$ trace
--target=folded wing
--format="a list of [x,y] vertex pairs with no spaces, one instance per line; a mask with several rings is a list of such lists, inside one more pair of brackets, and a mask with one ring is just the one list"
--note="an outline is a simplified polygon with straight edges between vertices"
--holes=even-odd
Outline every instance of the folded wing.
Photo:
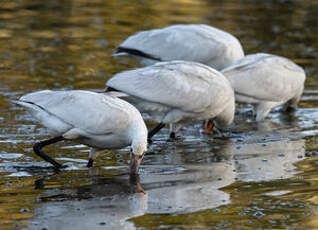
[[179,60],[195,61],[202,63],[207,63],[213,59],[221,58],[226,49],[225,42],[230,44],[237,39],[230,34],[219,29],[204,25],[175,25],[159,29],[157,29],[139,32],[128,38],[118,47],[121,48],[129,48],[140,51],[162,60],[162,61]]
[[224,106],[231,96],[233,92],[227,79],[219,72],[207,66],[197,63],[182,61],[174,61],[172,62],[164,62],[151,66],[139,69],[124,72],[117,74],[107,82],[108,86],[120,91],[124,92],[141,99],[166,105],[180,109],[184,111],[195,112],[201,112],[208,107],[213,108],[218,108]]
[[251,97],[256,99],[277,102],[287,100],[291,98],[299,91],[300,87],[304,84],[305,76],[303,69],[288,59],[273,55],[265,54],[256,54],[252,55],[249,55],[236,63],[232,66],[221,71],[230,81],[236,93]]
[[[34,104],[48,114],[57,118],[66,123],[74,128],[78,128],[95,135],[102,135],[124,129],[130,124],[130,110],[132,106],[126,102],[119,99],[118,98],[96,93],[85,91],[76,90],[72,91],[54,91],[46,90],[28,94],[22,97],[20,101]],[[41,116],[36,117],[41,120]],[[45,121],[40,122],[45,125]]]

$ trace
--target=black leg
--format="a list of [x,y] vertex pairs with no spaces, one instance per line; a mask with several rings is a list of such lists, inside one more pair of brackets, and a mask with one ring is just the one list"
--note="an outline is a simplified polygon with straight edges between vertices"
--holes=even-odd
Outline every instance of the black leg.
[[94,160],[93,159],[89,159],[89,160],[87,164],[88,169],[89,168],[93,166],[93,165]]
[[151,138],[165,126],[165,124],[163,123],[159,123],[157,126],[150,131],[148,133],[148,141],[152,139]]
[[176,133],[175,132],[171,132],[170,134],[170,138],[173,139],[177,138],[176,137]]
[[290,113],[295,111],[296,110],[295,107],[291,106],[287,106],[285,109],[285,112]]
[[34,152],[43,159],[48,162],[52,164],[56,168],[58,169],[62,167],[62,165],[41,151],[42,148],[47,145],[59,142],[60,141],[64,140],[65,139],[61,136],[46,140],[36,143],[33,147]]
[[36,179],[34,183],[35,189],[44,189],[45,187],[44,183],[44,179],[42,178],[41,178],[37,180]]

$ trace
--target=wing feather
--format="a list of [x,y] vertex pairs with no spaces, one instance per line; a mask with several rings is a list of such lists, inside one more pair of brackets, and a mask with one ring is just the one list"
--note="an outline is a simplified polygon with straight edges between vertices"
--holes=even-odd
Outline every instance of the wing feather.
[[[162,61],[181,60],[193,61],[207,64],[214,60],[216,61],[222,58],[227,52],[227,47],[231,46],[235,47],[240,54],[240,57],[244,55],[239,41],[232,35],[226,32],[210,26],[204,25],[174,25],[164,28],[139,32],[127,38],[119,47],[134,49],[161,59]],[[219,63],[212,67],[218,68]]]
[[221,73],[207,66],[198,63],[182,61],[174,61],[172,62],[164,62],[151,66],[134,70],[122,72],[117,74],[107,82],[107,86],[111,87],[147,101],[158,103],[190,112],[201,112],[208,107],[213,108],[219,108],[225,105],[225,104],[233,94],[233,92],[229,82]]
[[72,91],[54,91],[46,90],[25,95],[19,100],[30,102],[35,104],[51,114],[75,128],[78,128],[84,130],[89,133],[100,135],[114,132],[125,129],[130,123],[132,106],[126,102],[115,97],[108,96],[104,94],[100,94],[87,91],[76,90]]
[[305,74],[303,69],[288,59],[274,55],[264,54],[259,53],[247,56],[233,65],[221,71],[230,81],[236,93],[251,97],[256,99],[276,102],[289,100],[291,98],[295,95],[303,85],[305,80]]

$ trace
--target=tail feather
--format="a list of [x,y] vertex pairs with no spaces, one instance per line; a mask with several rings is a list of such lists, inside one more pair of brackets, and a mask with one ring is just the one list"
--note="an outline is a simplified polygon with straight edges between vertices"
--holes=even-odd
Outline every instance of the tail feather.
[[52,113],[51,113],[41,106],[29,101],[24,101],[20,99],[19,101],[14,100],[12,102],[21,106],[25,108],[40,124],[47,128],[48,128],[48,130],[53,136],[57,136],[61,135],[72,128],[72,127],[73,126],[66,122],[61,118]]
[[26,101],[18,100],[20,101],[14,100],[10,101],[15,104],[19,105],[26,108],[33,107],[34,106],[33,103],[30,103]]
[[110,91],[106,90],[104,93],[109,96],[112,96],[120,98],[125,97],[129,97],[129,95],[123,92],[117,91]]
[[12,103],[17,104],[23,107],[30,109],[34,109],[34,107],[38,107],[39,109],[46,110],[42,107],[41,106],[29,101],[25,101],[21,100],[17,101],[18,100],[12,100]]
[[116,48],[116,52],[111,56],[117,57],[126,56],[134,55],[135,56],[139,56],[145,58],[154,60],[158,61],[162,61],[161,58],[154,55],[143,52],[143,51],[131,48],[121,47],[120,46]]
[[15,100],[11,100],[12,103],[20,105],[20,101]]

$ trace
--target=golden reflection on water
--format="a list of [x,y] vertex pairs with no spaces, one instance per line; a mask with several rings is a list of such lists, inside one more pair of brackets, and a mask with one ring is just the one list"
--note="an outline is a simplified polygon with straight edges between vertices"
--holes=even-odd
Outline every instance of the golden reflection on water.
[[[25,1],[3,1],[0,6],[0,153],[20,153],[32,159],[5,160],[0,158],[0,163],[37,161],[32,152],[31,146],[35,139],[44,139],[46,135],[45,131],[26,116],[24,111],[12,105],[10,101],[27,92],[49,88],[57,89],[64,88],[103,89],[107,79],[119,71],[138,66],[136,62],[129,60],[115,60],[110,57],[116,46],[128,36],[140,30],[162,27],[177,23],[206,23],[223,29],[237,36],[241,41],[246,53],[261,52],[269,52],[289,57],[306,69],[307,74],[306,91],[300,105],[298,129],[317,130],[317,125],[310,115],[304,116],[311,111],[303,110],[317,107],[317,75],[318,41],[316,37],[318,28],[317,15],[318,7],[316,1],[304,0],[259,1],[255,0],[238,1],[230,0],[203,1],[179,0],[145,0],[137,1],[81,0]],[[161,225],[188,229],[193,228],[210,228],[255,229],[255,226],[268,229],[280,229],[296,225],[295,229],[316,229],[318,224],[317,211],[318,196],[317,173],[318,161],[317,157],[311,157],[296,164],[300,174],[290,179],[261,182],[237,182],[223,189],[227,193],[231,194],[231,204],[212,209],[186,214],[168,215],[147,214],[130,220],[138,227],[155,228]],[[44,198],[48,197],[52,200],[73,199],[71,194],[76,194],[77,188],[91,183],[91,178],[87,176],[88,172],[84,170],[54,175],[46,181],[45,189],[34,189],[34,183],[40,176],[22,177],[8,177],[0,182],[0,229],[11,229],[17,223],[21,227],[26,225],[26,220],[34,215],[33,211],[36,206],[47,202]],[[86,159],[87,148],[56,150],[62,146],[48,148],[54,157],[60,157],[61,152],[64,156]],[[125,160],[120,161],[111,154],[105,153],[99,163],[104,166],[126,165]],[[318,151],[317,139],[315,135],[306,137],[306,152]],[[67,197],[56,197],[46,194],[51,188],[65,192]],[[271,197],[263,194],[268,191],[291,191],[286,194]],[[0,174],[7,177],[8,173],[4,170]],[[106,170],[110,174],[117,170]],[[259,216],[263,211],[267,216]],[[101,175],[106,171],[101,169]],[[246,131],[251,130],[249,125]],[[283,125],[278,122],[277,126]]]

